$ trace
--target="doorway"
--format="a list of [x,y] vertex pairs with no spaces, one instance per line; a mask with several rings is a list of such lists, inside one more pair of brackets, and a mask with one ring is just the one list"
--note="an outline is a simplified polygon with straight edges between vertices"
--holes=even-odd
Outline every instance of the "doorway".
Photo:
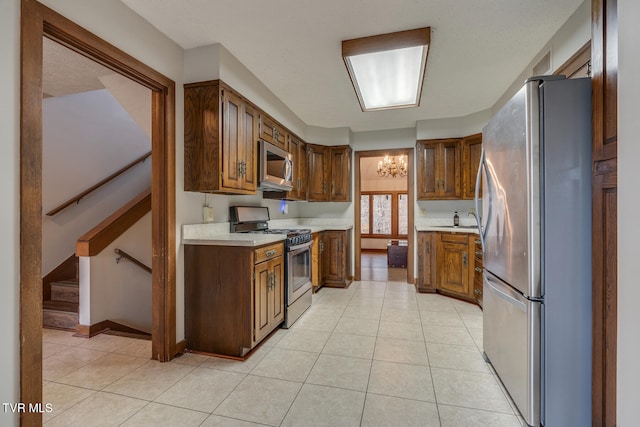
[[[152,201],[152,313],[152,357],[161,361],[169,361],[180,349],[176,343],[175,280],[175,83],[171,80],[48,8],[33,0],[23,0],[21,12],[21,68],[20,199],[20,398],[23,403],[42,403],[42,160],[42,114],[43,38],[48,38],[152,90]],[[32,426],[41,423],[41,413],[25,413],[21,422]]]
[[[355,280],[392,281],[403,281],[414,284],[414,205],[413,148],[355,152],[355,181],[354,231],[355,243]],[[400,169],[401,163],[406,170],[406,175],[399,173],[393,178],[393,173],[381,177],[377,171],[386,167]]]

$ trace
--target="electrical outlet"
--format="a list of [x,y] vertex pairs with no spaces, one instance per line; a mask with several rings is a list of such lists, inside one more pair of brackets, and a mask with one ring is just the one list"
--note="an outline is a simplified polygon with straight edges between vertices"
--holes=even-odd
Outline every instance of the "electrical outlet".
[[212,223],[214,220],[214,211],[213,207],[207,206],[203,206],[203,210],[202,212],[203,218],[203,222],[206,223]]
[[426,216],[426,209],[421,209],[423,208],[419,209],[419,216],[424,217]]

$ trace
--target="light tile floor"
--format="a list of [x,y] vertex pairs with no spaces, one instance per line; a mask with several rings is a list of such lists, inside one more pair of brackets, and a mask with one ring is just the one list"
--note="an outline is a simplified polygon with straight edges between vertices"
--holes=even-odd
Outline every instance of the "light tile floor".
[[482,311],[476,306],[435,294],[417,294],[413,286],[397,282],[355,282],[347,289],[322,289],[314,297],[313,305],[290,330],[278,330],[245,363],[189,353],[164,364],[149,359],[150,342],[102,334],[88,340],[74,337],[68,332],[43,329],[44,403],[52,403],[54,412],[44,414],[45,426],[253,426],[432,426],[453,427],[476,426],[521,426],[520,418],[515,415],[512,404],[490,368],[482,358]]

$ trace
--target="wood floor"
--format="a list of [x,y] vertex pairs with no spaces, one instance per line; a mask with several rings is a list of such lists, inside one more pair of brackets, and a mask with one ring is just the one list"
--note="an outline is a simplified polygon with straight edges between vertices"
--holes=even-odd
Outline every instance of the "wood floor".
[[370,252],[363,252],[361,255],[361,265],[362,269],[361,276],[361,280],[366,281],[380,281],[384,282],[389,281],[398,281],[407,283],[407,268],[396,268],[387,266],[387,257],[386,253]]

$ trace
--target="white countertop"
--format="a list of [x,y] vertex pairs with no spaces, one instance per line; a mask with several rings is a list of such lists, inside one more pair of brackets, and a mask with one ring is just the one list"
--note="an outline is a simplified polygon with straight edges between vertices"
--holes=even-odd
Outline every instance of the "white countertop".
[[437,226],[425,225],[416,225],[415,227],[416,231],[438,231],[445,232],[466,233],[479,234],[477,227],[474,226],[473,228],[467,227]]
[[415,221],[415,231],[440,231],[445,232],[468,233],[478,234],[477,224],[474,219],[461,216],[460,219],[460,227],[453,227],[453,218],[421,218]]
[[[286,235],[282,234],[229,233],[229,223],[222,223],[186,224],[182,226],[182,243],[186,245],[207,245],[240,246],[255,247],[286,240]],[[269,228],[306,228],[311,229],[312,233],[329,230],[349,230],[353,228],[353,225],[340,218],[333,221],[330,219],[299,219],[275,220],[269,221]]]

